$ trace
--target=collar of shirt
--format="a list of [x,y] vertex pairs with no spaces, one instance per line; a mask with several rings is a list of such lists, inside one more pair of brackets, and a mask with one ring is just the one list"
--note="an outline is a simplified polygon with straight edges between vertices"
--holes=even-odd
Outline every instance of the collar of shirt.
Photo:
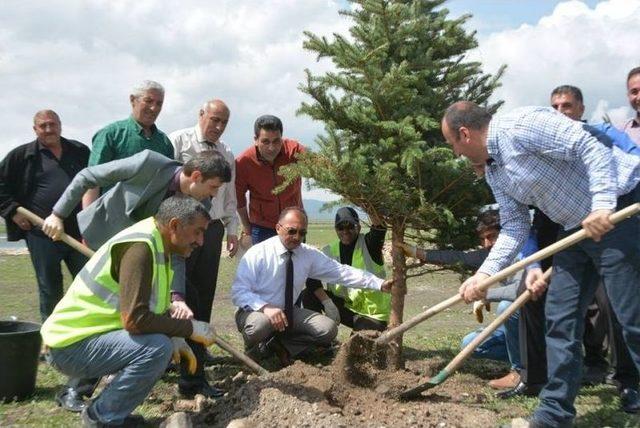
[[[284,245],[280,239],[280,237],[276,235],[274,238],[274,248],[275,250],[277,255],[280,256],[285,255],[289,250]],[[300,247],[298,245],[298,247],[290,251],[295,255],[296,254]]]
[[180,186],[180,175],[184,167],[180,166],[178,167],[177,167],[173,177],[167,189],[167,192],[177,193],[181,193]]
[[[129,116],[129,119],[130,123],[139,135],[146,137],[144,133],[144,128],[132,117],[134,116]],[[155,134],[156,133],[158,128],[155,124],[151,124],[153,125],[150,127],[151,131],[151,135]]]
[[496,121],[492,120],[489,124],[486,143],[487,147],[488,158],[486,162],[487,166],[497,165],[501,165],[502,161],[498,144],[498,135],[499,130]]
[[201,131],[199,124],[196,124],[194,128],[196,138],[197,142],[204,145],[209,148],[218,150],[218,144],[219,140],[215,142],[211,142],[207,140],[204,137]]

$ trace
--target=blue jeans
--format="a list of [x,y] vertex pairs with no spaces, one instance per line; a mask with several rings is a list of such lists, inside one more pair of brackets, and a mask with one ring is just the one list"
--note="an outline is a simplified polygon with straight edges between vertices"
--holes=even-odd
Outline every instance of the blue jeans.
[[[547,294],[545,311],[547,331],[546,335],[548,370],[548,382],[540,395],[540,403],[534,414],[534,419],[545,424],[562,427],[571,425],[576,413],[574,403],[580,384],[582,365],[582,340],[584,329],[584,320],[588,305],[592,302],[598,282],[592,276],[599,274],[603,281],[613,309],[622,327],[623,335],[636,368],[640,366],[640,220],[637,216],[620,223],[610,232],[603,236],[600,242],[587,239],[555,255],[553,262],[554,273]],[[640,200],[640,185],[635,190],[619,198],[617,210]],[[563,231],[558,238],[562,238],[574,231]]]
[[[518,326],[519,316],[519,311],[517,311],[509,317],[504,324],[497,329],[486,339],[478,346],[472,355],[473,357],[508,362],[511,364],[511,368],[515,370],[521,370],[522,366],[520,358]],[[481,333],[483,329],[482,328],[466,335],[462,341],[461,347],[464,348]],[[497,315],[501,314],[512,302],[508,301],[501,301],[496,311]]]
[[92,411],[100,422],[106,424],[120,424],[146,397],[167,367],[172,355],[173,346],[170,338],[163,334],[155,334],[133,335],[124,330],[116,330],[102,334],[95,335],[65,347],[51,349],[51,363],[58,370],[72,377],[95,378],[117,373],[117,375],[92,404]]
[[54,308],[63,295],[63,280],[61,262],[64,261],[69,271],[74,278],[89,259],[61,241],[55,242],[37,230],[26,233],[26,241],[36,276],[39,292],[39,308],[42,322],[52,313]]
[[277,233],[275,229],[268,228],[252,224],[251,223],[251,232],[252,244],[254,245],[272,237],[276,235]]

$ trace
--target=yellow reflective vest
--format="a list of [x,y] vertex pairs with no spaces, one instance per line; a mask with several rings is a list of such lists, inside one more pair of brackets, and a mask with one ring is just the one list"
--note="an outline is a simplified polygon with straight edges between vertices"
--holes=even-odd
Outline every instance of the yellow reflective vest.
[[[328,291],[335,295],[344,299],[345,305],[350,311],[381,321],[388,321],[391,307],[391,295],[389,294],[374,290],[351,288],[336,284],[327,284]],[[359,234],[355,246],[353,253],[351,266],[368,271],[381,278],[385,278],[386,275],[384,266],[376,263],[371,259],[363,234]],[[340,258],[339,247],[340,241],[338,240],[324,247],[323,252],[328,256],[339,262]]]
[[153,266],[152,289],[149,304],[150,310],[157,314],[166,312],[170,304],[170,286],[173,275],[170,260],[166,255],[161,236],[152,216],[135,224],[119,233],[101,246],[78,274],[65,295],[42,326],[41,333],[45,344],[53,348],[65,347],[82,340],[90,336],[114,330],[123,329],[120,313],[120,286],[111,275],[112,258],[111,251],[114,245],[129,242],[144,242],[149,246],[153,255]]

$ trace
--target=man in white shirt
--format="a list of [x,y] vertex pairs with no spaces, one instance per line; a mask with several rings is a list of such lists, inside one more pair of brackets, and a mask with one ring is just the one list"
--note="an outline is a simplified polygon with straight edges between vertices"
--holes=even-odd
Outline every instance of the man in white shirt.
[[[238,239],[237,235],[238,221],[236,215],[237,207],[235,187],[235,158],[228,145],[220,140],[229,120],[230,112],[225,103],[217,98],[204,103],[198,114],[198,123],[194,126],[173,132],[169,136],[173,145],[176,160],[185,163],[201,152],[218,152],[231,166],[231,181],[223,184],[216,196],[211,199],[211,208],[209,212],[212,220],[205,233],[203,245],[194,251],[186,263],[187,276],[186,293],[186,303],[193,310],[195,320],[209,322],[216,288],[223,239],[226,228],[227,238],[227,246],[230,256],[234,256],[237,250]],[[212,362],[213,357],[203,349],[194,350],[199,362],[199,369],[195,375],[189,375],[183,368],[180,383],[181,387],[199,392],[203,386],[209,390],[202,368],[202,363]],[[193,346],[201,347],[194,342]]]
[[269,349],[275,351],[283,364],[312,345],[329,345],[337,335],[337,326],[334,321],[322,314],[294,305],[305,286],[306,279],[310,277],[331,283],[339,283],[349,287],[365,288],[389,292],[393,280],[383,280],[370,273],[337,262],[311,246],[302,243],[308,224],[306,213],[298,207],[290,207],[283,210],[276,226],[277,235],[251,247],[239,263],[232,289],[232,301],[238,308],[236,315],[236,324],[244,339],[247,350],[255,349],[266,342]]

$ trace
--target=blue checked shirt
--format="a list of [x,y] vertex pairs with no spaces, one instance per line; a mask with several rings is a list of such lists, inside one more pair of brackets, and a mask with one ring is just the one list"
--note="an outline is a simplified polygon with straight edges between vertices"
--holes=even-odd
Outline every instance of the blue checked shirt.
[[500,209],[501,231],[498,239],[479,271],[492,275],[506,266],[513,260],[528,236],[530,227],[529,205],[538,207],[553,221],[560,224],[567,230],[578,227],[589,213],[598,209],[615,209],[618,196],[623,195],[634,189],[640,180],[640,157],[622,152],[618,147],[608,148],[583,129],[582,123],[574,121],[548,107],[523,107],[490,122],[487,139],[487,148],[490,160],[485,168],[485,177],[493,192]]

